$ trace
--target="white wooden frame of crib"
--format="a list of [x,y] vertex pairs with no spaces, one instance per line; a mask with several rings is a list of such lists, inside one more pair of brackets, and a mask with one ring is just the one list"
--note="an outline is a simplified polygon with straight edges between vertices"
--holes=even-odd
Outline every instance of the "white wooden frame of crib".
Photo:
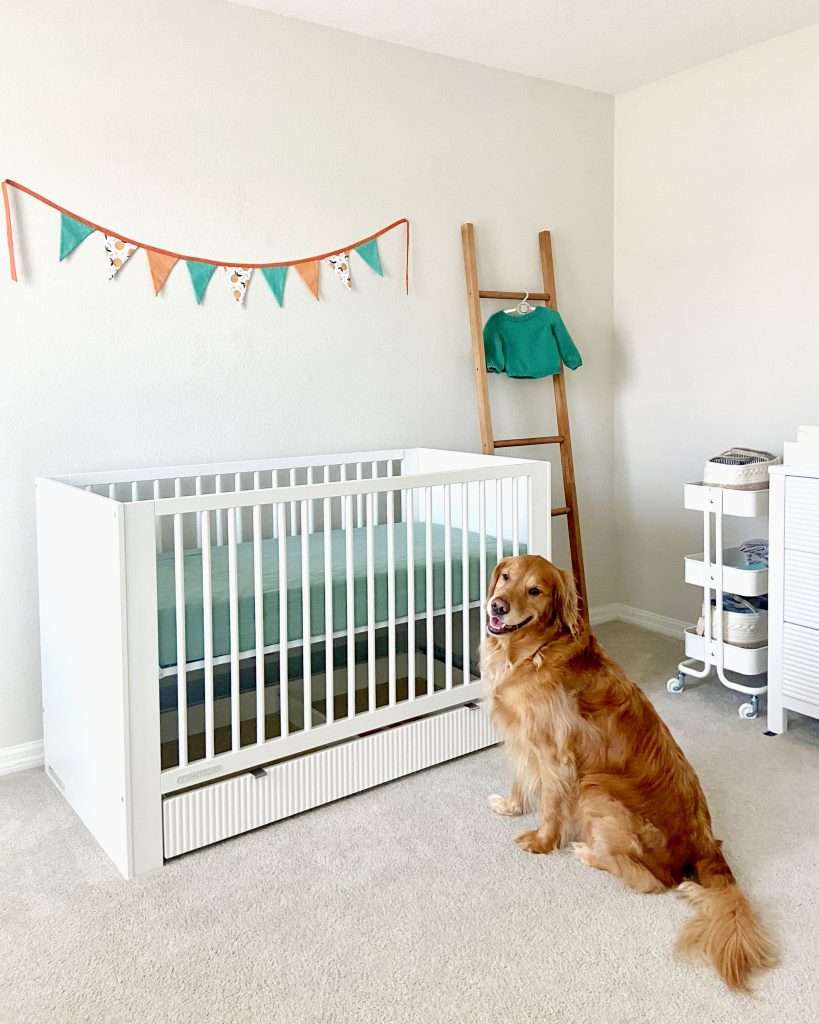
[[[495,532],[496,556],[521,549],[551,556],[549,463],[429,449],[406,449],[172,467],[38,479],[38,539],[46,770],[125,877],[134,877],[160,866],[166,858],[494,741],[488,726],[467,726],[471,737],[452,741],[453,723],[439,716],[469,707],[485,693],[470,669],[469,609],[486,604],[486,538]],[[263,643],[260,547],[264,515],[282,552],[285,530],[301,538],[302,638],[288,639],[286,600],[279,605],[285,656],[279,658],[280,736],[265,737],[265,656],[280,647]],[[183,560],[186,546],[202,550],[204,659],[187,663],[184,615],[176,615],[177,664],[160,669],[156,554],[168,542],[174,553],[176,606],[185,605]],[[207,587],[212,543],[228,546],[230,647],[228,655],[214,657]],[[249,651],[239,649],[235,550],[248,528],[253,547],[255,634],[262,642]],[[332,578],[327,559],[327,531],[332,528],[334,502],[341,513],[346,544],[347,628],[333,629]],[[426,566],[426,611],[415,614],[414,573],[407,572],[407,616],[396,617],[394,539],[398,529],[407,529],[407,557]],[[161,770],[159,683],[165,675],[177,675],[178,765]],[[367,623],[357,627],[351,609],[350,537],[354,522],[367,528]],[[187,761],[187,675],[204,670],[205,757]],[[307,550],[309,534],[324,531],[324,630],[311,632]],[[231,748],[214,753],[214,667],[230,666]],[[372,537],[382,513],[387,527],[387,618],[375,619]],[[240,665],[256,662],[256,742],[240,745]],[[288,651],[303,647],[303,721],[298,732],[288,731]],[[433,608],[430,539],[430,522],[444,526],[444,608]],[[346,635],[348,716],[334,720],[334,641]],[[325,721],[313,723],[311,649],[325,644]],[[375,707],[375,631],[387,628],[388,704]],[[367,710],[355,714],[355,634],[367,636]],[[414,629],[417,620],[425,621],[428,692],[414,695]],[[396,701],[396,626],[407,625],[407,698]],[[297,771],[309,762],[316,772],[332,776],[311,799],[294,792]],[[480,533],[480,601],[470,600],[468,531]],[[452,594],[451,530],[463,524],[462,595]],[[444,618],[443,688],[434,689],[433,619]],[[260,778],[268,768],[279,790],[245,789],[249,773]],[[426,550],[414,553],[412,526],[425,521]],[[462,638],[453,636],[453,614],[462,611]],[[460,640],[463,676],[453,668]]]

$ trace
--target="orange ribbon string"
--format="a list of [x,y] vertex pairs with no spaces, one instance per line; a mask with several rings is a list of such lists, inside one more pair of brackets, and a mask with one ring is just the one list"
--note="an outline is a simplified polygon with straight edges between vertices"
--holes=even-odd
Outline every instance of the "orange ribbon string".
[[18,280],[17,276],[11,214],[10,205],[7,185],[10,183],[3,181],[2,188],[8,249],[9,261],[9,265],[11,280],[15,282]]
[[111,235],[131,245],[179,260],[199,262],[219,266],[237,266],[249,269],[272,268],[322,260],[356,248],[385,234],[403,224],[406,228],[405,264],[405,287],[408,295],[409,268],[410,224],[407,218],[400,218],[375,232],[355,242],[321,254],[290,260],[261,263],[251,263],[239,260],[219,260],[183,254],[144,243],[102,226],[67,209],[24,185],[7,178],[2,183],[11,276],[13,281],[17,280],[10,209],[7,188],[13,187],[63,214],[104,234]]

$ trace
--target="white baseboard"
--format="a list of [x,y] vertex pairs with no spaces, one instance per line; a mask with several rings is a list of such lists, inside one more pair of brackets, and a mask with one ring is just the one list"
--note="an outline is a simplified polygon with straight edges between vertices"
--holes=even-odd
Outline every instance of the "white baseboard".
[[612,621],[620,621],[646,629],[650,631],[681,640],[684,632],[692,623],[688,622],[646,610],[637,608],[621,603],[614,602],[597,608],[592,608],[590,612],[591,624],[595,626]]
[[[628,623],[676,639],[682,639],[683,632],[690,624],[680,620],[616,602],[591,608],[590,617],[592,625],[596,627],[603,624],[616,621]],[[39,740],[0,749],[0,775],[43,765],[43,741]]]
[[39,740],[0,749],[0,775],[36,767],[43,766],[43,741]]

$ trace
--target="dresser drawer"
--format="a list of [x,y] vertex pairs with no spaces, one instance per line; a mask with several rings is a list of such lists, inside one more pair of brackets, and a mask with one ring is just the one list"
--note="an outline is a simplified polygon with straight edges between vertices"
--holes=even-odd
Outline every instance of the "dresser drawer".
[[790,623],[785,623],[783,635],[783,655],[782,688],[783,696],[819,706],[819,631],[809,629]]
[[786,549],[784,560],[784,621],[819,630],[819,554],[797,550]]
[[819,553],[819,479],[799,477],[788,477],[785,486],[785,548],[803,551]]

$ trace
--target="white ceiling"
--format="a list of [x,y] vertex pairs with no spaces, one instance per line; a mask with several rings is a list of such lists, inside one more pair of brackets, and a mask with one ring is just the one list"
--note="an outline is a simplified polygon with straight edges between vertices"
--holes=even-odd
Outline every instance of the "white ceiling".
[[345,0],[232,0],[244,4],[374,38],[532,76],[611,93],[621,92],[733,51],[819,21],[819,0]]

